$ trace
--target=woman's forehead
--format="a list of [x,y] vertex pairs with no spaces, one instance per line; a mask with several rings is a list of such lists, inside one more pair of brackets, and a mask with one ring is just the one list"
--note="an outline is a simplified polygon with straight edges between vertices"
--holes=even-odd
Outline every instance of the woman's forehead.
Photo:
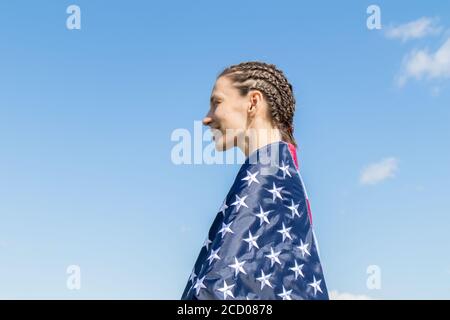
[[230,79],[226,77],[222,76],[216,80],[215,84],[212,91],[211,97],[218,97],[232,95],[234,92],[235,88],[234,88]]

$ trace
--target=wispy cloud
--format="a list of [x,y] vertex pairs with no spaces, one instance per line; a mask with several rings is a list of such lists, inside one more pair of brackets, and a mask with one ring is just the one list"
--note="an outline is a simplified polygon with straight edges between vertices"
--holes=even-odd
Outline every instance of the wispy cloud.
[[422,17],[420,19],[400,25],[396,26],[391,26],[387,28],[385,33],[386,37],[393,39],[400,39],[404,42],[413,39],[417,39],[432,35],[437,35],[442,31],[442,27],[438,26],[439,20],[438,18]]
[[394,177],[398,167],[398,161],[395,157],[391,157],[380,160],[379,162],[370,164],[363,169],[360,176],[360,183],[364,185],[371,185],[376,184],[388,178]]
[[338,290],[334,290],[329,293],[330,300],[372,300],[372,298],[368,296],[364,295],[359,295],[350,293],[340,292],[336,291]]
[[403,60],[402,69],[397,79],[397,83],[401,88],[410,78],[414,78],[418,80],[423,79],[441,79],[450,78],[450,36],[436,52],[430,52],[426,49],[420,50],[414,50],[406,55]]

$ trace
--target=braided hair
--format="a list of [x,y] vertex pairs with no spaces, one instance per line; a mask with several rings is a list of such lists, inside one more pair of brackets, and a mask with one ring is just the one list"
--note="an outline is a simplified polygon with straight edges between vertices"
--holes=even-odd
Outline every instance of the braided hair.
[[281,131],[282,140],[297,146],[293,134],[293,120],[295,109],[295,100],[292,86],[286,78],[283,72],[274,65],[255,61],[250,61],[230,66],[225,69],[219,74],[218,79],[222,76],[226,76],[230,78],[235,86],[239,89],[241,95],[245,96],[250,90],[258,90],[263,94],[267,101],[271,115],[272,123]]

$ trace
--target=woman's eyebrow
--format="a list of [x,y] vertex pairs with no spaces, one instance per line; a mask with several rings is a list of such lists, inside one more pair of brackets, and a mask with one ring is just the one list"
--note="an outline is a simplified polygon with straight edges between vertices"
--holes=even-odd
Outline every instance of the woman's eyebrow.
[[213,94],[214,95],[211,95],[210,99],[210,103],[212,104],[218,100],[219,98],[218,96]]

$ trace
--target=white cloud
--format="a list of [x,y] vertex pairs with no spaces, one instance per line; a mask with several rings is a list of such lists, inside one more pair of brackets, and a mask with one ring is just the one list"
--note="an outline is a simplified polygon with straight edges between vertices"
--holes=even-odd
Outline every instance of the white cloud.
[[435,18],[423,17],[419,19],[405,24],[396,26],[392,26],[387,28],[385,33],[388,38],[396,39],[400,39],[405,42],[411,39],[416,39],[425,37],[429,35],[435,35],[441,33],[442,29],[438,24],[439,19]]
[[372,298],[368,296],[364,295],[358,295],[349,293],[339,292],[336,290],[332,290],[334,291],[330,291],[329,294],[330,300],[372,300]]
[[414,50],[408,54],[406,56],[403,60],[402,70],[397,80],[398,86],[403,86],[409,78],[413,78],[420,80],[424,78],[427,79],[450,78],[450,36],[441,47],[435,52],[430,53],[427,49],[421,50]]
[[393,157],[383,159],[379,162],[371,164],[365,167],[362,171],[360,177],[360,183],[365,185],[369,185],[378,183],[386,179],[394,176],[398,166],[398,160]]

